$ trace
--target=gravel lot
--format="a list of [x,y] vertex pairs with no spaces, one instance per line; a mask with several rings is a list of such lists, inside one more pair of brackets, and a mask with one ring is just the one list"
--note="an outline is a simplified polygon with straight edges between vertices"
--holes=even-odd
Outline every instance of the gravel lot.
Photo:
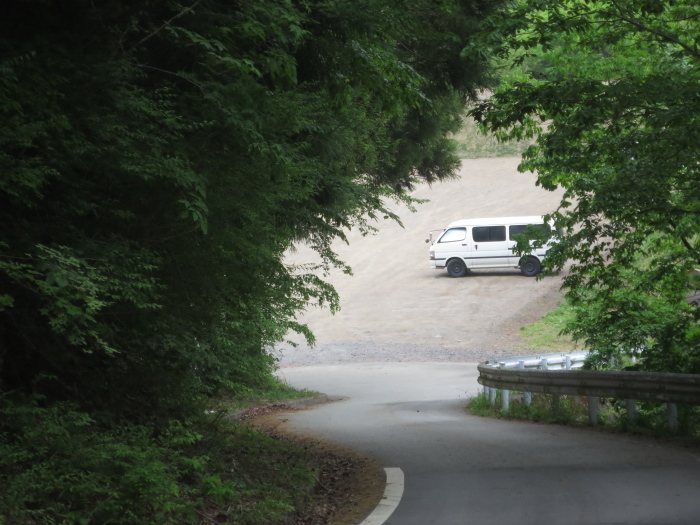
[[[378,222],[379,234],[365,238],[355,231],[348,232],[349,245],[339,244],[336,251],[353,268],[354,276],[332,273],[327,280],[333,284],[341,297],[341,311],[334,316],[326,309],[311,309],[300,319],[312,329],[317,339],[316,347],[310,348],[299,337],[292,337],[300,346],[282,345],[275,350],[282,367],[369,361],[455,361],[473,362],[529,352],[519,335],[520,327],[540,318],[560,301],[561,276],[547,278],[540,281],[522,276],[517,269],[479,270],[459,279],[450,278],[445,271],[430,269],[426,240],[429,229],[442,229],[453,220],[482,217],[540,215],[554,211],[562,195],[558,192],[548,192],[536,186],[534,173],[517,173],[518,157],[464,160],[460,179],[435,185],[418,187],[413,193],[413,197],[431,200],[412,213],[402,207],[396,208],[404,223],[404,228],[389,220]],[[313,251],[301,246],[298,251],[288,257],[290,263],[316,262]]]

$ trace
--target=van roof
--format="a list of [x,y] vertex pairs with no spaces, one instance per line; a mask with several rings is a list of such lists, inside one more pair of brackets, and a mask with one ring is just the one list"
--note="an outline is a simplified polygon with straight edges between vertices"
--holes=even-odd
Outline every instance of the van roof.
[[447,228],[458,227],[473,226],[496,225],[503,225],[536,224],[543,224],[544,220],[543,216],[520,216],[516,217],[506,217],[484,218],[480,218],[461,220],[455,221],[449,224]]

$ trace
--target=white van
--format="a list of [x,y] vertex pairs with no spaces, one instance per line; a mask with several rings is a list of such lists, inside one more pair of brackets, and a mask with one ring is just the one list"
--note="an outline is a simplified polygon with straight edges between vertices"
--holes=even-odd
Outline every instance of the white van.
[[549,244],[533,250],[532,254],[521,259],[513,250],[517,242],[512,238],[516,234],[523,234],[529,225],[538,225],[551,231],[552,225],[545,223],[543,216],[523,216],[518,217],[484,218],[454,221],[445,230],[438,230],[436,241],[432,242],[433,231],[425,242],[432,243],[429,251],[431,268],[438,269],[446,268],[449,275],[453,277],[463,277],[470,269],[487,268],[500,268],[505,267],[520,268],[521,273],[526,276],[536,276],[541,268],[541,263],[546,254]]

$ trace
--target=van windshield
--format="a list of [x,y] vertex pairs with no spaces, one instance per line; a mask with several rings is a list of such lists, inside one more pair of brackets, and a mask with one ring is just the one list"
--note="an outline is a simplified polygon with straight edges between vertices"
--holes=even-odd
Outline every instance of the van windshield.
[[438,243],[455,242],[463,240],[466,238],[466,228],[453,228],[445,231],[438,241]]

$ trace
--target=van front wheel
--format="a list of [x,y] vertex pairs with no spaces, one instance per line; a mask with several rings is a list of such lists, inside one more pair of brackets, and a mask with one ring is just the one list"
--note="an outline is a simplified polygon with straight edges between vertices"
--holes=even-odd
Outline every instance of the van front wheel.
[[460,259],[454,259],[449,262],[447,266],[447,270],[448,274],[452,277],[462,277],[467,273],[467,269],[465,263]]
[[520,267],[522,275],[530,277],[536,276],[540,272],[541,266],[540,261],[534,257],[530,256],[521,262]]

